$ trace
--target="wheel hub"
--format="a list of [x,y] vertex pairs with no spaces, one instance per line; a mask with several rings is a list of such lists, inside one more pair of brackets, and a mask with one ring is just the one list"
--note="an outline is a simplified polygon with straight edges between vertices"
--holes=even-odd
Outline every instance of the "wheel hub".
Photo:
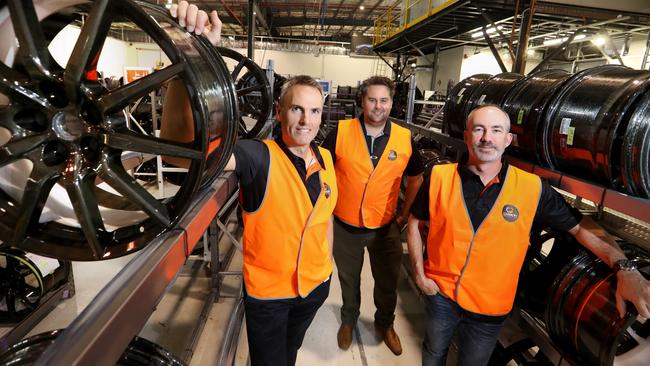
[[85,129],[84,128],[85,123],[77,116],[69,112],[65,112],[61,111],[56,113],[52,119],[52,128],[58,138],[68,142],[74,141],[82,137]]

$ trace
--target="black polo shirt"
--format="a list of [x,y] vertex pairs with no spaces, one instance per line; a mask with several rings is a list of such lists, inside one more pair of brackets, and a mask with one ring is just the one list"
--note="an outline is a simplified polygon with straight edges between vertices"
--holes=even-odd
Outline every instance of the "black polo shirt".
[[[262,141],[256,140],[240,140],[235,144],[234,151],[236,166],[235,171],[239,179],[240,191],[240,203],[245,211],[250,212],[256,211],[260,206],[262,202],[266,191],[267,181],[270,163],[270,153],[268,148]],[[293,154],[287,147],[281,137],[277,137],[275,140],[293,164],[296,170],[304,183],[313,206],[314,205],[321,191],[321,184],[319,174],[312,174],[306,177],[307,169],[305,161],[301,158]],[[317,146],[313,144],[311,147],[322,169],[326,169],[323,159]]]
[[[363,122],[363,113],[358,118],[360,122],[366,141],[369,153],[374,167],[376,167],[381,156],[384,151],[390,136],[391,128],[390,120],[386,123],[382,134],[376,137],[370,136],[367,133],[365,125]],[[405,169],[404,174],[408,176],[418,176],[424,172],[424,167],[421,156],[418,149],[415,148],[413,139],[411,139],[411,143],[412,153]],[[321,146],[327,149],[331,152],[334,162],[336,162],[336,143],[338,131],[338,124],[326,137]]]
[[[491,210],[498,197],[506,177],[508,163],[504,161],[501,169],[496,178],[485,186],[479,177],[467,168],[464,162],[457,165],[462,184],[462,189],[467,209],[475,232]],[[551,228],[556,231],[565,232],[576,226],[582,217],[579,211],[569,206],[562,196],[544,180],[542,180],[542,188],[539,202],[533,223],[533,227],[538,229]],[[429,202],[430,174],[427,174],[411,208],[411,212],[418,220],[429,221]]]

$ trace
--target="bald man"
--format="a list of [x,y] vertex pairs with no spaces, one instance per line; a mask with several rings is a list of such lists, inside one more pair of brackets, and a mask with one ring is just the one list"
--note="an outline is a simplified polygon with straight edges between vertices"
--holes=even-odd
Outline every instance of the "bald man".
[[[612,267],[618,280],[616,298],[621,317],[625,314],[625,300],[632,302],[642,317],[650,316],[650,284],[630,263],[612,238],[592,221],[573,211],[555,190],[537,176],[514,167],[502,160],[503,153],[512,140],[509,116],[496,105],[482,105],[473,110],[467,118],[464,136],[468,151],[467,157],[458,164],[436,165],[421,187],[412,207],[408,223],[408,247],[417,285],[426,296],[427,323],[422,353],[422,365],[445,365],[448,348],[454,331],[459,330],[459,366],[478,366],[487,364],[506,316],[510,313],[514,301],[519,274],[528,246],[531,227],[549,227],[556,231],[570,233],[586,248]],[[420,221],[428,221],[427,258],[423,259],[423,245],[419,228]]]

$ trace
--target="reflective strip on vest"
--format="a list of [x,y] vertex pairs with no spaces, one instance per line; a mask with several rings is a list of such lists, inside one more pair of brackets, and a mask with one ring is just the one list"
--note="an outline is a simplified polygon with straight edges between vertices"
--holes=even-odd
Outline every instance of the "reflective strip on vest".
[[429,211],[430,221],[427,243],[427,259],[424,265],[426,276],[434,280],[444,294],[459,304],[462,308],[475,313],[490,315],[505,315],[512,309],[516,292],[519,274],[528,248],[530,232],[541,194],[541,181],[539,177],[509,165],[501,191],[492,208],[475,233],[463,196],[461,179],[457,172],[457,164],[436,165],[431,174]]
[[334,213],[337,218],[348,224],[356,227],[375,228],[385,226],[393,220],[396,210],[402,176],[412,153],[411,136],[411,131],[392,122],[390,135],[385,149],[380,157],[377,166],[373,167],[361,124],[358,119],[339,121],[336,145],[336,173],[339,190],[339,198]]
[[248,296],[260,299],[280,299],[300,296],[305,297],[315,288],[330,277],[332,266],[326,234],[330,219],[337,200],[337,188],[331,155],[327,150],[319,148],[326,168],[314,174],[319,174],[321,185],[321,191],[315,205],[313,207],[306,188],[295,167],[275,141],[265,140],[271,156],[266,191],[261,205],[256,212],[243,212],[244,231],[243,236],[243,276]]

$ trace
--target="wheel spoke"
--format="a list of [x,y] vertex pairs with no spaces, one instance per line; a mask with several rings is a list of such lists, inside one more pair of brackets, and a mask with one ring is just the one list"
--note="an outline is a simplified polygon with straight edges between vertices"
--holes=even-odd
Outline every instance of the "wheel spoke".
[[125,85],[108,93],[99,99],[100,108],[105,114],[110,113],[123,108],[133,101],[160,87],[165,82],[183,72],[185,65],[184,63],[176,63]]
[[245,64],[246,59],[244,58],[242,59],[241,59],[233,70],[231,74],[231,77],[233,81],[234,82],[241,71]]
[[24,65],[31,77],[38,79],[50,76],[50,67],[53,62],[49,53],[43,32],[34,7],[33,1],[17,0],[9,0],[8,5],[14,30],[19,43],[19,54]]
[[109,234],[105,229],[101,215],[95,195],[95,180],[96,174],[88,169],[80,169],[81,162],[77,160],[74,172],[64,177],[63,182],[82,230],[95,259],[101,259],[105,251],[102,243],[107,241]]
[[50,104],[47,100],[31,90],[26,88],[20,84],[20,75],[4,64],[0,62],[0,92],[1,92],[9,97],[13,100],[22,104],[33,105],[38,105],[45,108],[49,108]]
[[40,147],[49,136],[45,133],[41,133],[14,140],[12,139],[6,144],[0,147],[0,167],[11,163],[21,159],[25,158],[28,153]]
[[136,182],[134,178],[126,172],[121,164],[120,154],[110,154],[110,156],[105,156],[102,160],[102,169],[99,175],[101,179],[107,183],[126,198],[130,200],[137,205],[141,206],[143,210],[162,225],[168,227],[171,223],[167,208],[140,185]]
[[244,88],[237,90],[237,95],[238,97],[244,95],[245,95],[253,91],[263,90],[264,86],[265,85],[259,84],[257,85],[256,85]]
[[44,206],[51,190],[59,177],[59,173],[53,169],[44,165],[42,162],[33,162],[35,163],[25,188],[22,199],[22,206],[21,213],[18,219],[14,233],[14,242],[18,245],[26,236],[30,228],[37,224]]
[[67,96],[72,100],[76,100],[79,87],[83,76],[90,64],[98,58],[102,47],[107,37],[112,20],[112,16],[108,16],[107,9],[109,2],[108,0],[95,0],[81,31],[69,60],[64,75],[64,84]]
[[187,158],[196,160],[204,158],[201,151],[193,149],[189,145],[162,139],[134,133],[129,131],[118,133],[113,133],[104,135],[103,143],[110,147],[124,151],[130,151],[175,157]]
[[6,305],[8,309],[8,313],[11,314],[15,314],[16,312],[15,305],[15,301],[16,299],[14,294],[12,290],[9,290],[6,297]]

